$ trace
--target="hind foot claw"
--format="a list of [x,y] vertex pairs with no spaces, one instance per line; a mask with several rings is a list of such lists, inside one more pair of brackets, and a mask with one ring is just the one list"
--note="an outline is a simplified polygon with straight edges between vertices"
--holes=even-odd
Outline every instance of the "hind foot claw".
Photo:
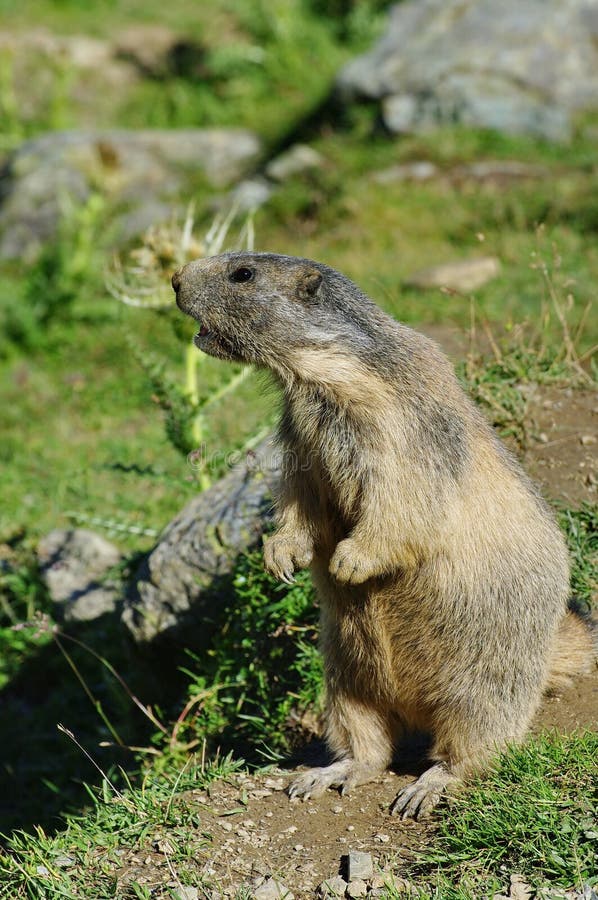
[[393,815],[400,815],[402,819],[411,818],[420,820],[426,818],[438,804],[442,798],[448,785],[457,781],[456,777],[451,775],[443,762],[433,766],[425,772],[412,784],[402,789],[391,806],[389,811]]
[[345,795],[356,786],[370,780],[379,773],[377,769],[358,764],[352,759],[345,759],[325,767],[313,768],[299,775],[291,784],[288,789],[288,794],[291,799],[299,798],[306,800],[322,796],[327,789],[333,787],[340,788],[341,793]]

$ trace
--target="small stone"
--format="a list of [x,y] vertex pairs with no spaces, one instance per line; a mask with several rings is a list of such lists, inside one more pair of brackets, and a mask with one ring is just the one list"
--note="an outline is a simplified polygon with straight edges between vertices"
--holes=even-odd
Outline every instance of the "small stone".
[[390,836],[386,834],[380,833],[379,833],[374,836],[374,838],[377,842],[385,844],[390,842]]
[[538,436],[538,442],[544,444],[548,443],[548,437],[546,433],[545,432],[541,432]]
[[344,878],[339,875],[330,878],[321,883],[318,888],[318,893],[323,897],[344,897],[348,885]]
[[347,831],[352,832],[356,829],[355,828],[353,825],[348,825],[346,829]]
[[361,879],[357,879],[350,882],[347,888],[346,892],[347,896],[353,898],[357,898],[366,896],[368,888],[367,883]]
[[273,778],[269,777],[265,779],[264,784],[265,787],[275,791],[280,791],[284,790],[285,783],[283,778]]
[[226,198],[227,203],[233,203],[240,212],[252,212],[265,204],[270,198],[273,192],[272,186],[263,178],[257,177],[243,180],[230,191]]
[[199,893],[197,888],[189,886],[182,886],[177,889],[174,896],[178,900],[199,900]]
[[155,840],[152,844],[152,848],[157,852],[166,855],[172,854],[174,851],[174,847],[168,840],[164,839]]
[[54,866],[61,868],[67,868],[71,867],[75,864],[76,860],[70,856],[64,855],[59,855],[53,860]]
[[370,853],[358,851],[350,851],[348,855],[348,864],[347,869],[349,882],[359,879],[368,880],[373,876],[373,861]]
[[299,852],[303,850],[304,849],[304,845],[300,844],[296,844],[298,845],[294,845],[293,849],[295,852]]
[[295,144],[282,154],[268,163],[265,170],[268,177],[280,183],[295,175],[321,167],[325,161],[322,155],[308,145],[300,144]]
[[596,436],[592,434],[589,434],[580,436],[580,443],[584,446],[588,446],[596,444],[597,440]]
[[294,896],[286,886],[281,882],[273,878],[270,878],[253,891],[252,896],[253,900],[293,900]]
[[260,875],[264,877],[267,877],[271,875],[271,872],[269,866],[261,860],[255,860],[252,865],[252,870],[256,875]]
[[389,184],[394,182],[409,181],[427,181],[434,177],[438,174],[438,167],[434,164],[428,161],[415,161],[410,163],[394,165],[386,169],[375,173],[372,178],[377,184]]
[[447,290],[467,293],[478,289],[497,276],[500,271],[500,261],[494,257],[479,257],[481,258],[460,260],[439,265],[416,272],[405,281],[405,286],[421,289],[443,288]]
[[343,812],[343,808],[341,805],[337,805],[332,808],[332,813],[336,815],[340,814]]

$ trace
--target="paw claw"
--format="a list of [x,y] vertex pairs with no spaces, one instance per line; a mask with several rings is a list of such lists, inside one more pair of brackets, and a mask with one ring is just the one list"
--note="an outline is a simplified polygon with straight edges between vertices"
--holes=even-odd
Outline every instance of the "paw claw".
[[264,565],[267,571],[275,578],[291,585],[294,581],[293,575],[295,567],[303,568],[310,563],[314,552],[305,545],[305,541],[278,535],[274,535],[264,541]]
[[363,552],[358,543],[350,538],[346,538],[337,545],[329,564],[329,572],[339,583],[356,585],[364,582],[376,574],[375,567]]
[[407,786],[400,791],[390,808],[391,815],[400,815],[402,819],[410,818],[421,820],[428,817],[441,800],[447,784],[456,782],[456,777],[449,773],[445,765],[440,762],[425,772],[412,784]]

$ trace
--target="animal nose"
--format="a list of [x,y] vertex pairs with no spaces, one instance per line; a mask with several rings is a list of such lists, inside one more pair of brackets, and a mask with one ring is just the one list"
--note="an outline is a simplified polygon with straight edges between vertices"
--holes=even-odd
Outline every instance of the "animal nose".
[[178,269],[173,275],[171,280],[172,286],[175,292],[178,292],[181,283],[181,279],[182,269]]

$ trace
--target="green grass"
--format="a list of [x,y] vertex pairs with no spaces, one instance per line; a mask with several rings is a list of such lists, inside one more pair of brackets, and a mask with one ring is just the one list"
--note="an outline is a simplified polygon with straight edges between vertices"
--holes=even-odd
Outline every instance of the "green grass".
[[194,741],[208,739],[211,743],[242,754],[249,759],[274,758],[289,751],[297,740],[305,737],[300,724],[303,713],[317,714],[320,710],[322,679],[322,662],[316,645],[318,612],[308,572],[299,572],[291,589],[277,582],[264,572],[262,552],[240,558],[234,577],[234,593],[219,614],[216,623],[206,622],[206,627],[216,626],[214,635],[207,650],[201,656],[191,655],[191,663],[184,670],[188,676],[188,715],[180,730],[179,740]]
[[565,737],[554,734],[545,734],[503,754],[495,771],[474,784],[462,795],[452,799],[440,819],[432,850],[424,854],[418,870],[428,877],[437,872],[446,886],[447,881],[453,886],[447,897],[474,897],[508,886],[508,874],[521,873],[534,888],[547,883],[580,888],[585,882],[596,883],[598,821],[596,817],[598,735],[590,731]]
[[[195,795],[205,790],[216,779],[229,777],[240,769],[242,764],[227,757],[206,764],[190,756],[184,766],[158,775],[149,773],[134,785],[126,778],[104,779],[99,789],[88,789],[88,808],[85,814],[71,817],[65,830],[53,838],[39,828],[32,834],[19,832],[12,837],[4,852],[0,851],[0,896],[12,900],[47,900],[55,898],[75,898],[132,900],[151,896],[137,880],[127,882],[125,868],[129,859],[137,853],[150,854],[159,846],[164,867],[160,874],[162,879],[179,886],[198,883],[196,858],[199,851],[209,845],[210,835],[202,832],[202,823]],[[174,892],[165,890],[160,896],[173,898]]]

